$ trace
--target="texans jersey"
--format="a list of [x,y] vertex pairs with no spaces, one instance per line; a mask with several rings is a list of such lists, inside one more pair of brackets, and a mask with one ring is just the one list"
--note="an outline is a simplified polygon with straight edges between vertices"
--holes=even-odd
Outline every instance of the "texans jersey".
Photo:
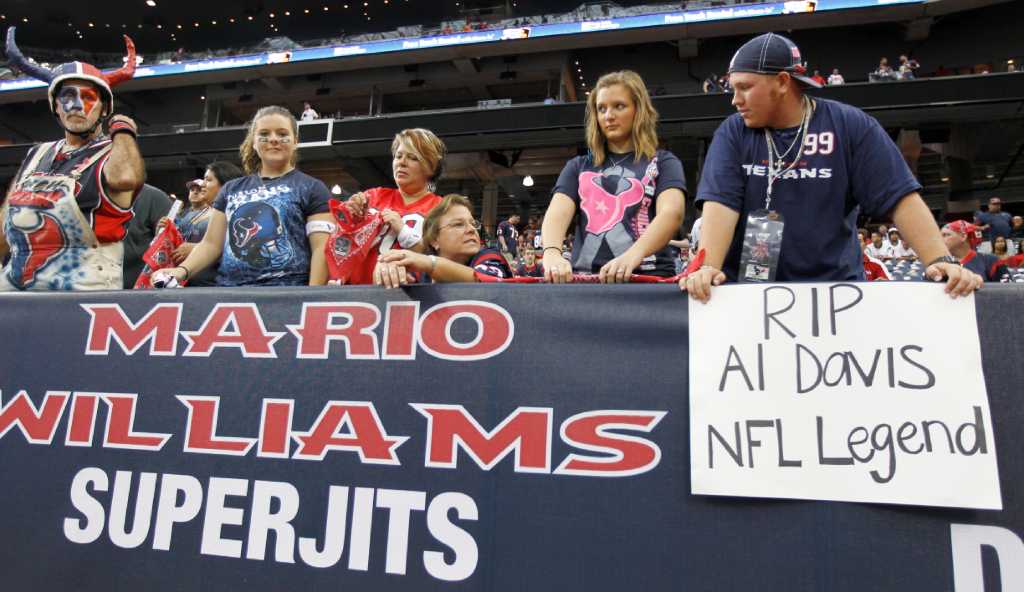
[[[421,236],[423,224],[428,213],[442,201],[440,197],[432,193],[428,193],[411,204],[406,205],[399,189],[378,187],[363,191],[367,198],[367,207],[380,211],[390,209],[402,216],[403,223],[416,231]],[[373,283],[372,274],[379,255],[387,252],[396,247],[397,235],[392,232],[390,225],[385,225],[374,242],[361,268],[354,273],[348,283],[355,285],[368,285]]]
[[1008,274],[1006,262],[991,254],[984,254],[971,250],[961,261],[963,267],[981,276],[985,282],[998,282],[1003,276]]
[[[664,191],[674,188],[685,192],[685,180],[681,163],[670,151],[658,150],[654,159],[640,158],[637,162],[634,153],[608,155],[600,167],[594,165],[591,155],[577,157],[569,161],[561,172],[552,194],[561,193],[573,199],[579,213],[575,236],[572,262],[574,271],[585,273],[597,273],[609,261],[625,253],[645,231],[656,215],[658,198]],[[665,245],[661,250],[643,260],[636,273],[669,277],[674,275],[673,252]]]
[[[506,259],[497,249],[489,248],[482,248],[465,264],[473,270],[477,282],[494,282],[513,278],[514,274]],[[433,281],[429,274],[425,273],[414,274],[416,283],[432,283]]]
[[[879,217],[887,215],[902,198],[921,189],[895,144],[877,121],[860,110],[838,102],[815,98],[815,107],[803,144],[783,162],[782,168],[797,163],[774,182],[771,209],[782,214],[785,224],[777,273],[778,281],[846,281],[864,278],[861,250],[856,231],[856,220],[860,212]],[[745,225],[750,212],[765,208],[768,179],[768,147],[764,129],[747,128],[739,114],[734,114],[719,126],[709,149],[698,188],[697,203],[709,201],[720,203],[741,214],[722,270],[731,281],[737,277]],[[776,146],[782,154],[794,142],[798,129],[771,131]]]

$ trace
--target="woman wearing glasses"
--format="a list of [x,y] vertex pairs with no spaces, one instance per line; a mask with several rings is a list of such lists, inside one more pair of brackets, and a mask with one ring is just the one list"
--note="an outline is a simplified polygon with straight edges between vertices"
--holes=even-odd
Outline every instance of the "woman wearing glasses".
[[423,230],[423,245],[428,254],[422,254],[407,250],[393,250],[379,257],[378,264],[382,272],[378,284],[392,289],[408,282],[405,271],[411,271],[421,275],[417,279],[422,282],[469,282],[480,281],[480,274],[502,279],[512,278],[513,274],[503,256],[496,249],[482,248],[479,232],[480,223],[472,217],[472,203],[463,195],[451,194],[444,197],[440,204],[433,209],[425,220]]

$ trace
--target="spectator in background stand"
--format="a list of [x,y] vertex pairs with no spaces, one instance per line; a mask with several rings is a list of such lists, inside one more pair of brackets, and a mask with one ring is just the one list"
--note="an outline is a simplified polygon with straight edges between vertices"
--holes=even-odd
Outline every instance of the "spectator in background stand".
[[891,250],[895,250],[900,245],[900,236],[898,228],[895,226],[887,228],[884,238],[885,243]]
[[826,85],[826,80],[820,74],[819,70],[814,70],[813,74],[810,78],[823,87]]
[[517,227],[521,219],[519,214],[512,214],[508,219],[499,223],[497,233],[499,248],[502,254],[510,259],[510,263],[516,259],[518,255],[518,243],[519,233]]
[[858,239],[862,251],[871,243],[870,239],[871,233],[865,228],[859,228],[857,232],[858,234]]
[[882,235],[879,231],[871,232],[871,242],[864,248],[864,252],[872,258],[884,261],[890,258],[891,247],[882,240]]
[[185,185],[187,192],[177,219],[183,218],[193,208],[193,204],[200,200],[203,192],[204,179],[196,179],[188,181]]
[[702,83],[702,91],[706,94],[711,93],[722,92],[723,89],[720,83],[719,78],[715,73],[711,73]]
[[845,81],[843,77],[840,73],[838,68],[834,68],[831,74],[828,79],[828,85],[832,86],[845,84]]
[[160,220],[166,216],[171,206],[172,200],[165,192],[149,184],[144,184],[135,200],[133,207],[134,216],[128,225],[124,240],[123,283],[124,289],[132,289],[144,265],[142,258],[156,234]]
[[[190,207],[179,216],[175,223],[185,242],[174,251],[174,263],[181,264],[205,236],[212,211],[212,205],[219,193],[222,186],[229,181],[244,176],[243,171],[232,163],[225,161],[219,161],[209,164],[202,180],[190,182],[190,184],[199,183],[203,189],[198,195],[189,190]],[[219,260],[203,271],[197,273],[188,281],[190,287],[216,286],[216,276]]]
[[1011,255],[1008,246],[1008,239],[1000,236],[995,238],[993,241],[993,247],[992,254],[1001,260],[1005,259]]
[[[633,71],[620,71],[602,75],[588,97],[585,113],[585,136],[589,150],[587,155],[575,157],[566,163],[555,185],[542,228],[545,275],[549,281],[560,283],[572,280],[572,272],[597,273],[602,283],[625,283],[633,272],[666,277],[674,275],[674,262],[668,244],[683,219],[685,181],[683,168],[678,158],[669,151],[658,149],[657,126],[658,116],[641,77]],[[577,212],[576,242],[571,266],[558,256],[558,247]]]
[[312,108],[310,102],[303,102],[303,110],[300,117],[301,121],[311,121],[315,120],[319,118],[319,114]]
[[1011,218],[1011,230],[1009,238],[1018,239],[1024,238],[1024,216],[1016,215]]
[[916,60],[908,58],[908,55],[900,55],[899,78],[903,80],[911,80],[915,78],[915,72],[920,66]]
[[882,57],[880,61],[877,69],[873,72],[871,77],[872,81],[884,81],[897,79],[896,75],[890,66],[886,57]]
[[993,241],[996,236],[1009,237],[1011,232],[1011,215],[1002,211],[1002,203],[1000,197],[992,197],[989,201],[988,212],[979,211],[975,213],[975,224],[980,226],[985,241]]
[[963,220],[958,220],[945,225],[942,229],[942,237],[948,249],[961,263],[963,267],[981,276],[987,282],[997,282],[1006,271],[1006,267],[995,255],[978,253],[974,250],[981,241],[978,227]]
[[[543,267],[537,259],[538,251],[531,248],[524,251],[523,262],[518,265],[516,269],[516,276],[523,277],[537,277],[539,278],[544,276]],[[542,249],[540,253],[542,256]]]
[[916,259],[916,255],[913,250],[909,248],[904,241],[902,241],[898,230],[895,226],[888,230],[890,249],[890,254],[893,259],[906,260]]

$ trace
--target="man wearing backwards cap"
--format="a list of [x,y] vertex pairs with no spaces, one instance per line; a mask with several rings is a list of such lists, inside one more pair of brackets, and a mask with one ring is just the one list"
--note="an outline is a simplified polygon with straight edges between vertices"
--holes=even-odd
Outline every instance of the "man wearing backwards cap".
[[[697,202],[703,202],[701,248],[705,250],[705,265],[680,282],[680,288],[706,303],[713,287],[727,280],[755,279],[763,268],[751,265],[740,269],[748,218],[783,223],[780,253],[774,265],[776,281],[851,281],[865,278],[856,232],[856,220],[860,211],[879,218],[891,215],[907,242],[927,265],[925,275],[936,282],[948,277],[946,291],[953,297],[969,294],[981,285],[981,277],[962,268],[948,252],[930,212],[917,192],[921,189],[893,142],[875,120],[856,108],[838,102],[806,96],[803,89],[820,85],[807,77],[797,45],[785,37],[768,32],[746,43],[735,54],[728,70],[734,93],[732,103],[738,111],[719,126],[710,147],[698,187]],[[752,248],[763,255],[768,250],[759,243]]]
[[981,276],[987,281],[998,281],[1007,272],[1006,263],[994,255],[976,253],[975,248],[982,242],[981,229],[975,225],[962,220],[958,220],[942,226],[941,235],[950,252],[959,260],[963,267]]
[[121,69],[105,73],[83,62],[70,62],[50,70],[27,60],[16,46],[14,26],[7,31],[6,51],[10,66],[48,84],[49,105],[64,131],[63,139],[31,148],[12,184],[0,218],[3,230],[0,240],[0,255],[10,252],[10,261],[0,274],[0,290],[61,290],[122,289],[123,238],[132,215],[132,202],[145,179],[144,164],[136,143],[136,124],[126,116],[113,114],[113,87],[133,76],[136,67],[134,43],[126,36],[127,62]]

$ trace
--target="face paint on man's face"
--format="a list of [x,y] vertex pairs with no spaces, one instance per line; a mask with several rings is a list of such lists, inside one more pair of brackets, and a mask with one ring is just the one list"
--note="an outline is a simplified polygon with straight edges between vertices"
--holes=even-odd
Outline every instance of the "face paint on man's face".
[[78,112],[87,117],[88,117],[100,102],[99,94],[93,89],[89,87],[82,87],[69,85],[62,88],[57,96],[58,103],[67,114]]

